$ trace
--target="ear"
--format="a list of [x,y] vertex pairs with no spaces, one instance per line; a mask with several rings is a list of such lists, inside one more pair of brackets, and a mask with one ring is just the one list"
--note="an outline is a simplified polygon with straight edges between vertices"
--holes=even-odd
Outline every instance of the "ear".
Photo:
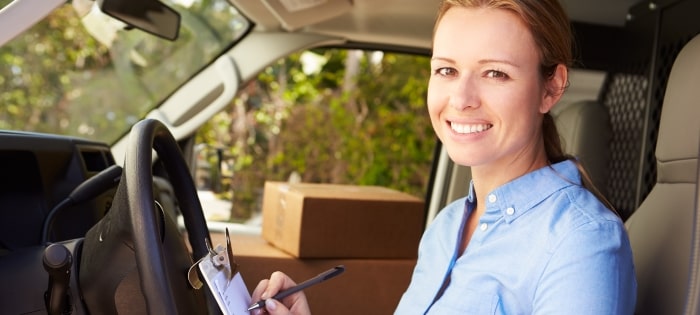
[[554,106],[561,98],[565,91],[568,83],[568,70],[566,66],[562,64],[558,64],[555,69],[554,73],[544,82],[545,92],[540,110],[542,114],[549,112]]

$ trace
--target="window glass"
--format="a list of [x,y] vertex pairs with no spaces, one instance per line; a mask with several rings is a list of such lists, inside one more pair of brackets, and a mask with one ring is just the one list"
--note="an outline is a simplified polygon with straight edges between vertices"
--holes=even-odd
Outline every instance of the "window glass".
[[[165,0],[181,15],[181,25],[177,41],[165,40],[136,29],[125,28],[124,24],[101,13],[93,1],[73,1],[54,10],[45,19],[0,48],[0,104],[0,129],[32,131],[75,136],[111,143],[127,133],[130,128],[186,81],[214,60],[246,33],[250,23],[225,0]],[[5,5],[7,1],[1,0],[0,5]]]
[[423,198],[426,194],[436,142],[425,103],[429,70],[429,57],[376,51],[322,49],[296,53],[271,65],[243,88],[229,107],[217,115],[197,133],[198,170],[196,179],[208,219],[242,223],[257,218],[260,211],[264,181],[299,181],[309,183],[325,183],[385,186]]

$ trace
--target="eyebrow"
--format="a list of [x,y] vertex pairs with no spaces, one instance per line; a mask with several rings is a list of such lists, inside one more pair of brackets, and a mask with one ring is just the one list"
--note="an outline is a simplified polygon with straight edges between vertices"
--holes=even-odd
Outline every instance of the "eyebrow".
[[455,63],[455,61],[449,58],[443,57],[437,57],[433,56],[432,58],[431,56],[431,61],[444,61],[450,63]]
[[505,64],[516,68],[520,68],[520,66],[511,61],[503,59],[481,59],[483,60],[479,60],[479,64],[487,64],[492,63]]
[[[477,62],[480,64],[491,64],[489,63],[505,64],[516,68],[520,68],[520,65],[514,63],[514,62],[504,59],[482,59]],[[433,57],[432,56],[431,61],[444,61],[450,63],[457,63],[453,59],[445,57],[441,57],[437,56],[438,57]]]

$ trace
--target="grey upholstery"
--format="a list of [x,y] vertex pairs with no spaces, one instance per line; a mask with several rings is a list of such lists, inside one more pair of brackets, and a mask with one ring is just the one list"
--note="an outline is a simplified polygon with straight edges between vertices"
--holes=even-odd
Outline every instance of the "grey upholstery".
[[610,146],[612,135],[612,130],[609,113],[604,105],[595,101],[585,100],[556,105],[552,110],[552,115],[562,140],[563,149],[569,154],[576,156],[588,172],[599,191],[605,195],[609,176]]
[[652,190],[640,206],[626,222],[632,245],[638,282],[638,291],[637,314],[682,314],[685,305],[689,279],[689,266],[691,247],[691,238],[695,213],[694,206],[697,178],[696,179],[700,131],[700,37],[696,36],[681,51],[674,63],[668,82],[662,110],[656,149],[657,171],[657,181]]

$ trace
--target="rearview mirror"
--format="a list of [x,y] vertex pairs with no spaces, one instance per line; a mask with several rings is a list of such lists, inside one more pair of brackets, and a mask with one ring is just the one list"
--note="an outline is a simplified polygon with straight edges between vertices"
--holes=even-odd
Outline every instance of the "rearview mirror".
[[98,4],[101,11],[106,14],[125,23],[131,27],[137,28],[159,37],[173,41],[178,38],[180,22],[180,15],[178,12],[157,0],[97,0]]

